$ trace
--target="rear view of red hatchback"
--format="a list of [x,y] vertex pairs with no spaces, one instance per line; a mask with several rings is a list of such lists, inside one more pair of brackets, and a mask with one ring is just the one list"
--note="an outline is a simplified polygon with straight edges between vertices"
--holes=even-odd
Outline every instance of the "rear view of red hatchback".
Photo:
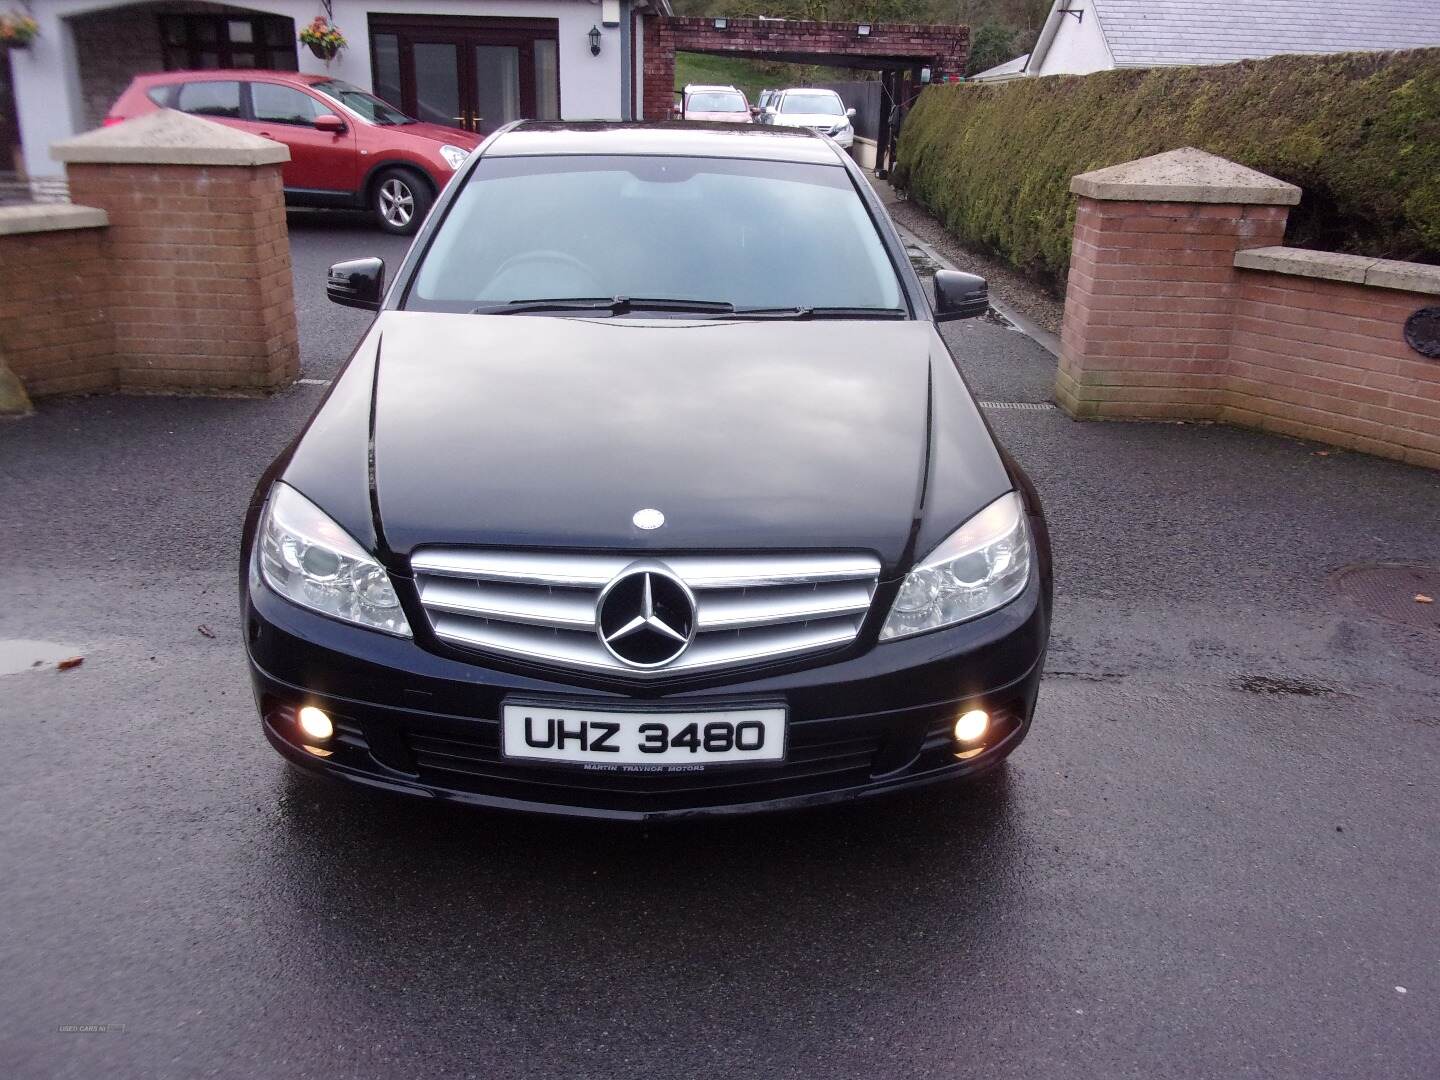
[[369,209],[380,227],[391,233],[410,234],[417,229],[440,190],[481,140],[465,130],[416,121],[378,98],[347,83],[324,76],[245,69],[237,70],[177,71],[137,77],[117,101],[104,122],[108,125],[168,107],[286,144],[292,157],[282,170],[287,203],[293,206]]

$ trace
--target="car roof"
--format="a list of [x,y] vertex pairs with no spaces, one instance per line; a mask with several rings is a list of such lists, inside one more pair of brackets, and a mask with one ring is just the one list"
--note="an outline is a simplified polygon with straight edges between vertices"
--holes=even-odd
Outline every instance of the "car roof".
[[779,93],[795,93],[828,94],[835,97],[839,97],[839,93],[829,88],[821,87],[789,87]]
[[311,85],[332,80],[332,76],[266,69],[246,68],[242,69],[216,69],[178,70],[140,75],[137,80],[146,83],[161,83],[199,81],[274,80]]
[[625,155],[714,157],[839,165],[837,150],[808,129],[739,124],[722,124],[674,121],[644,123],[524,121],[492,138],[484,151],[486,156]]
[[739,92],[733,85],[703,84],[689,84],[684,87],[684,92],[688,93],[697,92]]

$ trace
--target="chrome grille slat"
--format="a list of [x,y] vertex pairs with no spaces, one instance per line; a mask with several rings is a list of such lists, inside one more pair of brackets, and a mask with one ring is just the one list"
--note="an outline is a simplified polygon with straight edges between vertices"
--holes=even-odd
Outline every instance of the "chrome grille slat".
[[699,615],[699,631],[751,627],[860,614],[868,610],[872,591],[864,583],[847,581],[806,586],[786,586],[733,592],[714,590],[704,596]]
[[[731,555],[724,556],[632,554],[577,555],[425,547],[411,561],[422,603],[437,638],[457,647],[587,671],[643,678],[737,667],[842,646],[854,640],[872,601],[880,570],[878,559],[862,553]],[[603,588],[636,562],[659,563],[686,583],[695,597],[695,639],[686,651],[664,668],[644,670],[629,667],[615,658],[596,636],[596,607]]]
[[585,630],[594,629],[596,593],[577,589],[509,585],[487,582],[468,582],[453,578],[437,578],[423,582],[421,589],[421,601],[427,609],[491,619],[544,626],[567,627]]

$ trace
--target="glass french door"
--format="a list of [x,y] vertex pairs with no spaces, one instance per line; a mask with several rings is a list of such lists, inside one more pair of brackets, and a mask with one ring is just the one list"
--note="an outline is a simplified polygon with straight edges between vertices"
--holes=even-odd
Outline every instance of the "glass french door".
[[420,120],[487,134],[515,119],[558,119],[560,114],[557,35],[555,20],[536,20],[438,17],[404,20],[372,15],[370,33],[375,93]]

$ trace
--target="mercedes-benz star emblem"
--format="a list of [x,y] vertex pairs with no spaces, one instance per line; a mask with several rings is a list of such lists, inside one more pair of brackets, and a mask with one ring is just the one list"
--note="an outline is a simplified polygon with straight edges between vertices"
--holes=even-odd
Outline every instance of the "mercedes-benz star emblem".
[[636,511],[632,518],[632,523],[637,527],[643,530],[652,530],[657,529],[664,525],[665,521],[664,515],[659,509],[647,508]]
[[606,586],[598,601],[597,633],[604,647],[619,661],[633,668],[661,667],[677,659],[691,643],[695,632],[695,601],[687,586],[667,570],[653,565],[638,565],[626,569]]

